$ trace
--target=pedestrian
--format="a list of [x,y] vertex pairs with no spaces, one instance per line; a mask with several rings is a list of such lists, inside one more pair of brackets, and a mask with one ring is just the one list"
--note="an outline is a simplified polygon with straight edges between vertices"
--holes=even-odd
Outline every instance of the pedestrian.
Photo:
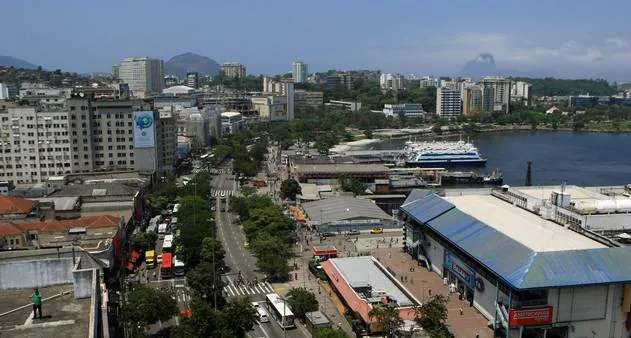
[[443,285],[446,286],[447,286],[448,280],[445,276],[443,279]]
[[463,309],[461,308],[459,308],[460,315],[464,315]]
[[32,300],[33,310],[34,314],[34,318],[38,318],[37,317],[39,311],[39,317],[41,320],[42,316],[42,296],[38,289],[34,287],[34,291],[31,296]]
[[480,333],[478,329],[476,332],[476,336],[474,337],[479,338],[480,338]]
[[428,289],[428,294],[431,298],[432,294],[432,290],[430,289]]

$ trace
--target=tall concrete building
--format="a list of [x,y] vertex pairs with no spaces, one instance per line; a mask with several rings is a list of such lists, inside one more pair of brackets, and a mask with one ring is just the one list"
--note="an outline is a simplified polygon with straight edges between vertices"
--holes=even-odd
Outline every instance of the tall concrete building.
[[511,94],[513,100],[521,101],[525,106],[530,106],[532,103],[532,84],[525,82],[521,81],[517,81],[512,83]]
[[199,85],[199,73],[197,72],[188,72],[186,75],[186,85],[189,87],[197,89]]
[[385,73],[380,75],[380,87],[385,90],[395,90],[393,91],[400,90],[406,88],[407,82],[403,75],[397,74]]
[[303,83],[307,82],[308,66],[307,64],[301,61],[294,61],[292,64],[292,73],[293,81],[296,83]]
[[482,111],[482,107],[483,95],[482,89],[478,86],[470,86],[462,89],[462,111],[464,116],[470,116],[477,112]]
[[436,110],[438,117],[450,119],[459,117],[461,114],[462,103],[461,98],[461,94],[459,90],[445,87],[437,88]]
[[221,65],[221,72],[224,76],[234,78],[241,78],[246,76],[246,67],[240,63],[238,62],[226,62]]
[[119,80],[123,83],[128,84],[133,96],[139,98],[147,98],[153,93],[160,93],[164,86],[164,67],[163,60],[155,59],[147,57],[132,57],[123,59],[118,69],[119,75]]
[[485,103],[483,109],[488,112],[501,112],[510,113],[511,91],[512,81],[503,77],[486,77],[480,82],[483,88],[484,102]]
[[176,142],[175,133],[175,123],[168,117],[161,118],[153,109],[150,102],[142,101],[89,100],[82,98],[71,98],[66,101],[63,109],[56,106],[23,107],[0,110],[0,180],[12,181],[17,184],[43,182],[51,177],[74,173],[109,170],[133,169],[161,176],[165,176],[172,172]]
[[9,98],[9,93],[7,85],[3,83],[0,83],[0,100],[8,100]]

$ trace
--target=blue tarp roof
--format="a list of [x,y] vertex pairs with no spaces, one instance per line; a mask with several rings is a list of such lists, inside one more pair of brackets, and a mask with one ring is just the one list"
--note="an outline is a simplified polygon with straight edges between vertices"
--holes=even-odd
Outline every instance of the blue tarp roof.
[[[434,194],[428,194],[415,201],[406,200],[401,209],[412,218],[426,225],[443,237],[454,246],[467,253],[472,259],[496,274],[504,282],[516,289],[529,289],[625,282],[631,282],[631,248],[613,248],[536,252],[492,227],[461,211],[445,200]],[[446,210],[438,214],[438,210]]]

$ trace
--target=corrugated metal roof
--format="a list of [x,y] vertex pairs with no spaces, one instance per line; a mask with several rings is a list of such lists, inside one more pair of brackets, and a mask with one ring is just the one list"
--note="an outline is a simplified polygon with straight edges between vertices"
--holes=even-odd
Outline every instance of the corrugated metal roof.
[[409,203],[403,204],[401,208],[408,212],[411,216],[421,223],[425,223],[454,208],[454,205],[434,194],[426,194],[423,198]]
[[[454,246],[467,253],[471,259],[493,272],[507,284],[516,289],[530,289],[597,284],[631,282],[631,248],[612,248],[554,251],[536,252],[492,227],[463,212],[456,208],[452,208],[430,220],[425,224],[443,237]],[[414,202],[408,202],[401,208],[411,217],[418,220],[425,219],[435,211],[444,209],[445,205],[436,201],[437,198],[447,202],[435,195],[427,195]]]
[[423,198],[428,195],[433,194],[431,191],[420,189],[413,189],[408,196],[404,202],[404,205],[411,202],[416,201]]
[[360,218],[377,219],[391,219],[391,216],[387,214],[373,202],[369,200],[356,198],[349,196],[338,196],[316,201],[303,203],[302,207],[311,220],[326,223]]

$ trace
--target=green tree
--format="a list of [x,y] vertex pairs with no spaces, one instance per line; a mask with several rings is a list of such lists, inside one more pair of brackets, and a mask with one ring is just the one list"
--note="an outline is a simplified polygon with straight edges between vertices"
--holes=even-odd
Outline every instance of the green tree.
[[447,305],[447,300],[445,296],[441,295],[435,295],[430,300],[419,307],[417,307],[416,312],[415,321],[422,326],[425,331],[429,333],[431,337],[449,337],[450,335],[445,322],[448,316]]
[[266,232],[260,232],[250,243],[250,247],[257,258],[257,266],[259,267],[260,271],[264,273],[271,282],[279,282],[286,281],[289,276],[290,268],[288,264],[288,259],[292,254],[288,244],[277,237],[273,236]]
[[366,192],[367,186],[366,184],[355,178],[348,178],[341,174],[338,180],[341,186],[342,190],[349,192],[353,192],[354,196],[358,196]]
[[387,337],[395,337],[395,332],[398,328],[402,326],[404,322],[400,317],[398,309],[392,305],[388,304],[375,306],[369,313],[369,317],[376,319],[377,324],[380,329],[380,331],[385,333]]
[[292,311],[299,319],[304,320],[306,313],[318,310],[319,304],[314,294],[305,288],[300,287],[290,289],[286,295],[286,299]]
[[369,129],[364,131],[364,134],[367,139],[372,139],[373,137],[373,131]]
[[214,259],[218,266],[223,265],[223,261],[225,257],[225,251],[220,241],[213,237],[205,237],[202,241],[201,257],[202,261],[207,262],[212,262]]
[[281,198],[285,199],[287,198],[292,200],[296,200],[296,195],[302,194],[302,192],[300,184],[295,180],[290,178],[283,181],[282,181],[280,190],[281,196]]
[[180,235],[176,240],[176,255],[185,263],[188,268],[193,268],[201,261],[202,242],[204,238],[214,236],[215,232],[215,224],[213,219],[208,218],[210,211],[207,200],[199,196],[186,196],[182,199],[180,210],[178,213],[178,219],[180,230]]
[[187,284],[195,296],[214,306],[215,298],[217,302],[217,306],[223,306],[225,302],[222,292],[224,286],[221,280],[221,273],[217,270],[220,266],[213,266],[213,264],[208,262],[203,262],[187,273]]
[[172,292],[161,289],[154,289],[141,284],[135,284],[132,289],[127,295],[127,300],[124,311],[126,311],[127,317],[132,330],[139,336],[144,335],[146,327],[159,321],[167,321],[178,313],[177,303]]
[[154,246],[155,247],[158,236],[155,232],[139,232],[133,234],[131,239],[132,245],[135,248],[142,251],[153,250]]
[[348,338],[348,336],[343,330],[331,328],[320,328],[322,329],[317,329],[314,335],[314,338]]
[[222,326],[228,334],[222,337],[245,337],[247,332],[251,331],[254,326],[258,321],[258,314],[254,308],[252,307],[248,298],[241,298],[230,302],[221,310],[220,315]]

